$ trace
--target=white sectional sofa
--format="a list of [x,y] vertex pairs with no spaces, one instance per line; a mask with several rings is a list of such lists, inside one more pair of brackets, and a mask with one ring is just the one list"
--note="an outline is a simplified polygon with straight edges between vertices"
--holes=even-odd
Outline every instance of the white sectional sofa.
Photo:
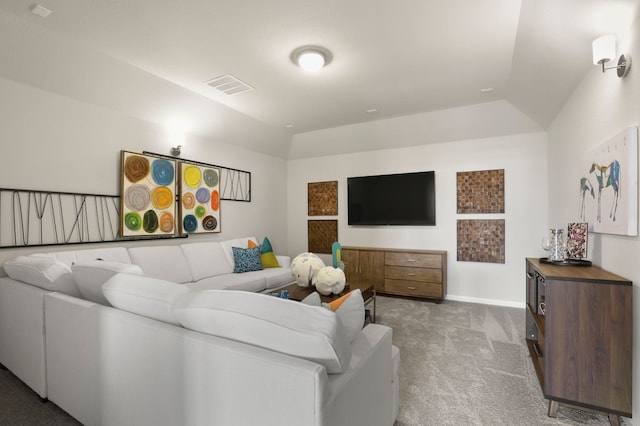
[[[334,312],[256,293],[272,290],[292,281],[288,256],[276,256],[281,267],[234,274],[234,260],[231,247],[245,247],[251,237],[226,241],[138,247],[116,247],[37,254],[4,263],[9,277],[0,277],[0,362],[43,398],[48,398],[85,425],[393,425],[398,409],[398,350],[391,345],[392,329],[371,323],[347,343]],[[111,304],[100,291],[105,282],[127,301],[141,300],[132,304]],[[303,354],[326,351],[333,364]],[[286,346],[261,345],[266,334]],[[229,297],[235,312],[214,306]],[[259,312],[275,312],[277,318],[259,318]],[[175,300],[183,301],[189,298],[191,305],[174,306]],[[246,338],[260,330],[260,341]],[[148,294],[139,290],[158,282]],[[248,301],[249,305],[231,301],[235,297]],[[316,322],[318,333],[311,318],[321,315]],[[317,336],[310,345],[308,336]],[[157,314],[159,305],[165,314]]]

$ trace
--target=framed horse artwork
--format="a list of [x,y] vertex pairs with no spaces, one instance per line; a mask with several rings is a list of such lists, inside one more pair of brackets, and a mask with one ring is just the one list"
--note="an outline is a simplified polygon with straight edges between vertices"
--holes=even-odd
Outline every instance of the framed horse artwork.
[[589,232],[634,236],[638,235],[638,126],[628,128],[588,153],[580,166],[579,188],[580,210],[580,220],[589,223]]

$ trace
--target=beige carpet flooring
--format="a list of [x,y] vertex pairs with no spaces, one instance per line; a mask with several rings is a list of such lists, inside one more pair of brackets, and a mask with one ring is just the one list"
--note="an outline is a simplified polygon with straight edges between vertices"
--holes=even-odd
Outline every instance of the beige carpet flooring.
[[401,361],[400,372],[400,408],[396,426],[453,425],[507,425],[511,426],[552,425],[609,425],[607,415],[560,406],[557,418],[547,417],[548,401],[544,399],[525,342],[525,309],[510,308],[468,303],[445,301],[439,304],[429,302],[386,297],[377,297],[377,322],[393,327],[393,343],[400,348]]
[[[520,309],[447,301],[440,304],[397,298],[377,297],[377,322],[393,327],[393,343],[400,348],[401,357],[400,378],[400,410],[396,426],[457,425],[463,426],[480,425],[530,426],[535,425],[583,425],[592,426],[609,424],[605,415],[560,406],[558,417],[551,419],[546,415],[548,402],[543,397],[525,345],[524,334],[524,310]],[[7,370],[0,370],[0,425],[77,425],[78,423],[51,402],[42,403],[34,393]]]

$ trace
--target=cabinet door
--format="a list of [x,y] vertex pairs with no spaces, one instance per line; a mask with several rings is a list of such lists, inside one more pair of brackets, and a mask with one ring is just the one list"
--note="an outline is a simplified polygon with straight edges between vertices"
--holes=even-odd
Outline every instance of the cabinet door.
[[360,251],[359,259],[360,277],[361,283],[369,283],[373,284],[376,291],[384,291],[384,252],[380,251]]
[[342,260],[344,264],[344,270],[346,278],[346,282],[352,284],[356,285],[360,283],[359,264],[359,258],[360,250],[348,249],[343,248],[341,254],[342,252]]

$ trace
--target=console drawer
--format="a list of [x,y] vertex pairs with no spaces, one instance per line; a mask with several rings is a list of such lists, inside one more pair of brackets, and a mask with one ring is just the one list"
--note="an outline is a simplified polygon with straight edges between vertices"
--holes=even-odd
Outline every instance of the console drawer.
[[427,268],[442,268],[442,256],[437,254],[418,253],[406,252],[385,252],[385,265],[391,265]]
[[385,266],[385,278],[392,279],[416,281],[442,283],[442,269],[417,268],[400,266]]
[[442,298],[443,287],[442,284],[435,283],[390,279],[385,279],[385,291],[386,293],[410,296],[432,298]]

